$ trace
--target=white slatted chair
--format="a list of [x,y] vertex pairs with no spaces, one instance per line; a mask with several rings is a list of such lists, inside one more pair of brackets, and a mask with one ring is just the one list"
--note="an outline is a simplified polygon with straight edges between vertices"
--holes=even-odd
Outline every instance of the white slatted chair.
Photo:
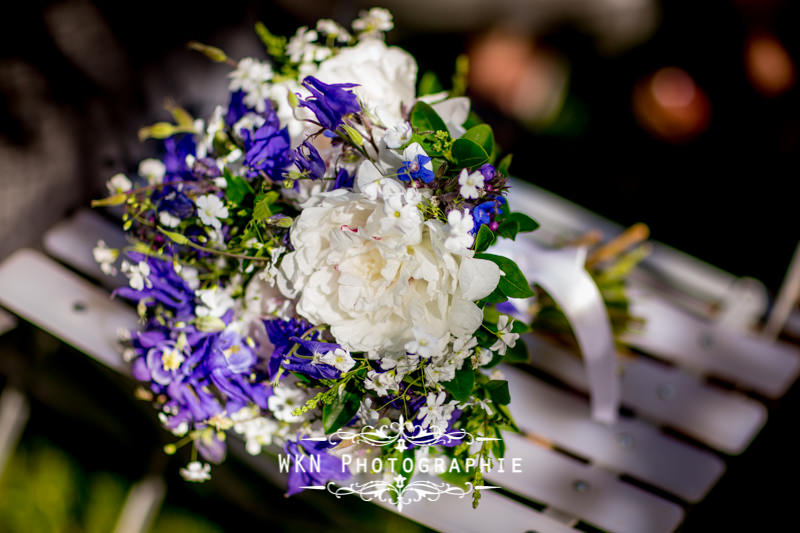
[[[533,508],[497,492],[485,491],[479,509],[473,512],[465,500],[443,497],[437,503],[418,503],[403,508],[403,515],[440,531],[569,531],[580,522],[608,531],[640,533],[673,531],[684,518],[685,506],[677,502],[695,503],[704,497],[724,472],[724,455],[742,453],[767,420],[766,406],[740,391],[754,392],[768,398],[780,397],[796,379],[800,368],[800,356],[793,346],[768,342],[746,332],[763,311],[763,289],[756,284],[738,282],[734,277],[658,244],[653,255],[632,279],[634,312],[648,319],[645,329],[626,338],[630,345],[654,357],[623,357],[622,403],[635,414],[607,427],[589,419],[589,404],[583,392],[587,390],[585,371],[578,358],[538,337],[527,338],[534,366],[565,386],[558,386],[541,380],[518,368],[504,367],[512,395],[511,411],[526,436],[506,435],[508,457],[522,457],[525,474],[492,473],[487,481],[536,504]],[[116,347],[116,329],[136,325],[135,313],[125,303],[109,300],[107,290],[119,282],[105,277],[91,259],[91,250],[100,237],[112,247],[122,242],[121,230],[95,213],[82,211],[47,232],[44,242],[47,253],[106,286],[103,290],[39,252],[21,249],[0,266],[0,304],[102,363],[121,372],[129,372]],[[539,239],[568,238],[598,227],[611,238],[622,228],[532,186],[515,183],[515,207],[543,223]],[[268,477],[282,481],[271,462],[248,456],[238,444],[231,448]],[[714,317],[696,314],[710,307],[709,302],[721,303],[735,319],[722,324]],[[705,382],[704,376],[721,377],[739,388],[731,391]],[[661,432],[665,426],[686,439]],[[637,482],[623,481],[622,475]]]

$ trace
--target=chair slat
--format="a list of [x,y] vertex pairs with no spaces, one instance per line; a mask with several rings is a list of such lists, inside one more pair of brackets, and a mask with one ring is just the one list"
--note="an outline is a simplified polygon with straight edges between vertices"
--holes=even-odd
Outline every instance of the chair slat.
[[724,462],[712,453],[684,443],[663,433],[648,423],[639,419],[621,419],[611,427],[591,420],[589,405],[585,399],[543,382],[518,369],[505,366],[502,371],[508,379],[512,401],[510,408],[517,424],[523,430],[544,438],[565,450],[588,459],[613,471],[628,474],[690,502],[700,501],[724,472]]
[[507,463],[504,474],[493,472],[485,475],[490,481],[529,498],[541,501],[546,497],[546,503],[605,530],[621,533],[661,533],[673,531],[683,519],[684,511],[682,507],[631,485],[624,483],[612,474],[591,465],[587,465],[533,443],[518,435],[506,433],[506,456],[521,458],[524,475],[511,472]]
[[[671,427],[716,449],[729,454],[737,454],[744,450],[766,421],[767,411],[762,404],[739,393],[716,388],[704,383],[698,378],[676,368],[669,368],[644,358],[623,358],[622,404],[660,425]],[[527,336],[525,340],[529,347],[533,365],[555,376],[576,389],[586,391],[587,387],[585,370],[580,360],[566,350],[535,336]]]
[[633,346],[659,357],[695,368],[704,373],[722,378],[771,398],[781,397],[795,381],[800,373],[800,351],[795,347],[784,343],[774,342],[718,326],[697,318],[654,295],[639,291],[632,294],[632,313],[645,319],[646,323],[641,332],[635,331],[627,335],[625,340]]
[[135,312],[129,307],[110,298],[108,293],[67,270],[42,254],[31,249],[21,249],[4,261],[0,270],[0,304],[107,366],[122,372],[127,372],[127,366],[120,357],[116,333],[119,328],[136,328],[138,321]]

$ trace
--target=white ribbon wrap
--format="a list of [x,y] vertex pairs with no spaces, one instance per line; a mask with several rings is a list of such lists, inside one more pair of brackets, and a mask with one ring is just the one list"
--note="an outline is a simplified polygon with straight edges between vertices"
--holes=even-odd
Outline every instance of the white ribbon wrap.
[[567,317],[577,340],[587,370],[591,402],[592,418],[603,423],[612,424],[617,420],[620,392],[620,388],[614,340],[606,308],[598,288],[585,268],[586,252],[585,247],[567,247],[559,249],[545,249],[529,240],[520,238],[515,243],[501,239],[489,252],[499,252],[515,261],[529,281],[540,285],[555,301]]

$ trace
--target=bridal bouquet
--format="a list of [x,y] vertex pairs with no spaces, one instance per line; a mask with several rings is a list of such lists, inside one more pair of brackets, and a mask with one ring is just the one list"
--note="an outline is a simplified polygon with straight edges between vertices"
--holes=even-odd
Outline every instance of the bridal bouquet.
[[[170,108],[174,120],[142,129],[141,137],[162,140],[163,158],[142,160],[136,176],[115,175],[109,182],[110,195],[96,205],[124,205],[123,223],[132,243],[126,250],[112,250],[99,242],[94,255],[109,275],[119,268],[130,282],[114,294],[136,303],[142,327],[122,336],[134,377],[146,384],[139,394],[153,402],[164,425],[177,437],[166,453],[191,444],[193,460],[181,473],[192,482],[210,478],[210,465],[224,459],[227,433],[239,434],[251,454],[284,449],[289,495],[361,474],[379,474],[400,488],[428,458],[445,458],[450,481],[479,486],[487,464],[504,456],[503,431],[514,431],[508,387],[497,364],[527,360],[527,350],[519,336],[529,327],[516,311],[535,292],[513,260],[487,251],[494,241],[537,229],[536,221],[510,208],[507,179],[510,157],[498,161],[492,129],[471,113],[469,99],[444,91],[418,95],[416,60],[405,51],[385,44],[382,33],[392,28],[391,14],[375,7],[352,23],[352,33],[331,20],[320,20],[314,29],[303,27],[288,41],[257,25],[268,58],[232,60],[219,49],[195,43],[190,45],[217,61],[231,65],[229,101],[203,122],[177,107]],[[354,458],[371,460],[365,473]]]

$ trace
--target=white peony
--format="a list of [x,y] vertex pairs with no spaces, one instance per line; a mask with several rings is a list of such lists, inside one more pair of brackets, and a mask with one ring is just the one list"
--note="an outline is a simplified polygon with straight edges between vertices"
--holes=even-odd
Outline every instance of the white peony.
[[369,38],[362,41],[353,47],[343,49],[336,55],[327,59],[320,64],[315,76],[325,83],[355,83],[360,86],[353,88],[366,111],[375,117],[388,129],[401,125],[405,121],[404,116],[415,104],[417,67],[414,57],[400,48],[387,46],[382,40]]
[[[291,240],[294,251],[283,256],[278,284],[284,295],[297,300],[297,312],[314,324],[327,324],[338,343],[348,350],[388,356],[405,353],[407,343],[417,340],[413,331],[424,330],[431,338],[459,337],[473,333],[482,322],[482,312],[474,302],[490,293],[497,285],[502,271],[492,262],[474,258],[466,247],[455,253],[444,246],[449,233],[446,224],[438,220],[423,221],[402,213],[409,203],[406,191],[390,180],[374,198],[341,189],[316,195],[307,203],[291,229]],[[404,220],[401,224],[387,223],[387,219]]]

